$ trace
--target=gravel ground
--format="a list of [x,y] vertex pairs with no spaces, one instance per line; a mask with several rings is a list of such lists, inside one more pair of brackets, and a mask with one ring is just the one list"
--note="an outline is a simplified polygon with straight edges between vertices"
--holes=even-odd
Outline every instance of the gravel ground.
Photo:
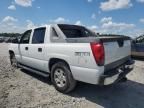
[[19,69],[15,70],[11,67],[8,58],[8,54],[7,50],[8,46],[7,44],[0,44],[0,108],[24,108],[28,107],[33,108],[144,108],[144,61],[142,61],[136,60],[135,67],[133,71],[127,76],[129,80],[125,83],[118,84],[114,86],[108,87],[101,87],[84,83],[78,83],[77,87],[72,93],[68,94],[62,94],[55,90],[48,78],[42,77],[38,75],[30,73],[29,71]]

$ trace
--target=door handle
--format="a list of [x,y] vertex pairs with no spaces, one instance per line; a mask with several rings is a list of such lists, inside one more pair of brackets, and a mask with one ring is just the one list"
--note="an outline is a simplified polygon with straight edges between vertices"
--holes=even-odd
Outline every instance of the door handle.
[[25,47],[25,50],[28,50],[28,47]]
[[38,48],[38,52],[42,52],[42,48]]

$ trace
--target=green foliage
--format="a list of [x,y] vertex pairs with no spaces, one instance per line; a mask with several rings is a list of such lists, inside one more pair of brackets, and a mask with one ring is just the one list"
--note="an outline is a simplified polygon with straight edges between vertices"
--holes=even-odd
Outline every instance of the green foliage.
[[23,34],[17,33],[0,33],[0,37],[18,37],[22,35]]

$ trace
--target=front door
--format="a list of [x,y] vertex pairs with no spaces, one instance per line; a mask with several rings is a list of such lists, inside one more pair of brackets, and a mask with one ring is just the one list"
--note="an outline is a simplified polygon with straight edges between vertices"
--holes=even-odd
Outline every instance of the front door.
[[20,41],[19,48],[20,60],[19,60],[21,64],[28,65],[29,65],[28,58],[29,60],[29,43],[31,34],[31,30],[29,30],[25,32],[22,37]]

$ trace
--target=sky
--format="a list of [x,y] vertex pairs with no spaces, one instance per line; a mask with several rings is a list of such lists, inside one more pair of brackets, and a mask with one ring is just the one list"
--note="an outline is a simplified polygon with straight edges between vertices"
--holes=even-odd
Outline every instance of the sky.
[[90,29],[100,33],[109,33],[127,35],[133,37],[140,35],[144,33],[144,0],[1,0],[0,3],[0,33],[5,32],[22,33],[26,30],[31,28],[48,24],[59,23],[73,24],[78,25],[82,25],[87,27]]

